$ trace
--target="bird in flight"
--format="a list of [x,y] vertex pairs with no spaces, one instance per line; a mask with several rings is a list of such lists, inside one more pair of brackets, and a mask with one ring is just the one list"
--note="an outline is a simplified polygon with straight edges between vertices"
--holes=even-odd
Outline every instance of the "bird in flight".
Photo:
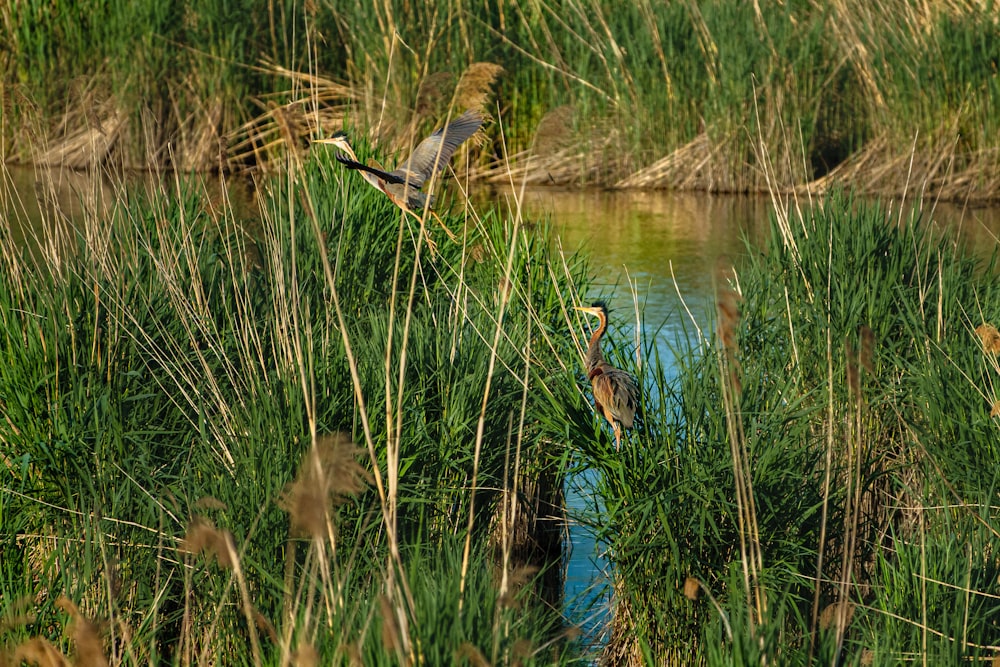
[[[410,156],[391,172],[359,162],[344,132],[338,132],[328,139],[318,140],[314,143],[330,144],[340,148],[346,154],[337,154],[335,158],[349,169],[358,170],[367,182],[387,195],[392,202],[405,212],[413,213],[416,209],[429,208],[433,203],[433,196],[422,192],[421,188],[448,165],[456,149],[479,129],[485,120],[478,112],[469,110],[421,141]],[[454,239],[452,232],[445,227],[449,235]]]

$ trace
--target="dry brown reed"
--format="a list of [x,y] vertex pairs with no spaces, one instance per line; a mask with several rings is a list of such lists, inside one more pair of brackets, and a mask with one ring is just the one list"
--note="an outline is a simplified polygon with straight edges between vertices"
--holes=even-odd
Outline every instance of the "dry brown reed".
[[197,100],[198,109],[185,118],[176,107],[172,115],[179,119],[176,139],[171,143],[170,166],[186,171],[204,172],[217,170],[222,171],[228,167],[226,142],[223,137],[223,129],[227,124],[225,117],[225,109],[221,101],[217,99],[213,102],[206,100]]
[[179,551],[195,555],[204,554],[207,560],[215,559],[221,567],[228,569],[233,568],[233,561],[232,556],[235,552],[232,534],[227,530],[218,529],[211,520],[196,515],[192,520],[185,535],[178,547]]
[[466,661],[475,667],[491,667],[489,662],[478,648],[469,642],[466,641],[461,643],[455,655],[456,662]]
[[71,633],[76,646],[76,651],[74,664],[78,667],[107,667],[109,663],[105,655],[98,626],[83,616],[76,605],[65,596],[61,596],[56,602],[57,606],[71,616]]
[[975,333],[979,336],[985,353],[995,355],[1000,353],[1000,333],[994,325],[984,323],[975,328]]
[[503,71],[503,67],[497,64],[488,62],[474,62],[463,73],[455,89],[454,96],[454,105],[456,109],[474,109],[488,114],[490,100],[493,90],[494,83]]
[[756,637],[757,627],[767,613],[767,596],[765,587],[760,580],[764,567],[753,483],[753,465],[744,429],[741,405],[741,384],[737,334],[740,321],[740,295],[738,289],[738,278],[727,258],[720,258],[716,266],[716,293],[719,378],[733,468],[737,511],[739,543],[744,589],[746,596],[747,624],[751,637]]
[[323,435],[317,438],[315,446],[303,455],[295,481],[289,484],[281,500],[281,506],[289,513],[291,526],[294,533],[321,539],[328,534],[328,526],[332,528],[332,523],[328,523],[329,512],[344,502],[348,496],[355,495],[363,491],[371,475],[358,463],[357,456],[362,452],[345,433]]

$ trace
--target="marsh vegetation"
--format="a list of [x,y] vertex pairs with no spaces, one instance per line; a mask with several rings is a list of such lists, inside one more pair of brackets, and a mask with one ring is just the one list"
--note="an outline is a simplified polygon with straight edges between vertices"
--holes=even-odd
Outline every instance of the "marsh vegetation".
[[[1000,652],[995,584],[1000,570],[996,499],[1000,298],[992,255],[973,255],[932,224],[932,212],[834,193],[819,199],[794,196],[800,187],[851,184],[868,191],[972,198],[996,196],[997,23],[991,6],[978,3],[787,3],[760,8],[736,2],[605,5],[504,3],[486,11],[465,3],[327,6],[245,3],[73,3],[78,14],[31,1],[4,7],[3,133],[7,158],[92,167],[111,189],[94,187],[73,216],[41,186],[43,225],[27,243],[10,223],[0,227],[0,644],[0,664],[567,664],[593,660],[561,600],[565,478],[588,470],[595,501],[573,518],[591,525],[614,569],[611,637],[598,656],[609,664],[952,664]],[[470,178],[771,191],[772,223],[736,263],[718,262],[712,322],[674,318],[687,331],[667,362],[656,335],[624,335],[625,321],[643,323],[643,311],[615,313],[604,354],[641,382],[640,414],[618,450],[593,406],[582,364],[588,325],[572,308],[597,295],[587,257],[561,248],[544,219],[524,218],[520,206],[471,205],[464,195]],[[438,210],[453,242],[427,216],[405,214],[307,139],[349,126],[361,160],[388,160],[456,108],[493,111],[489,134],[462,146]],[[256,219],[243,220],[225,194],[180,171],[254,169]],[[126,187],[122,167],[154,170],[151,188]]]
[[960,200],[998,197],[1000,28],[994,3],[975,0],[916,2],[912,0],[748,3],[737,0],[669,3],[548,2],[314,3],[214,0],[153,5],[77,0],[55,7],[43,0],[24,0],[0,9],[5,36],[0,61],[3,158],[57,165],[171,166],[184,170],[265,168],[304,148],[310,137],[338,130],[346,122],[398,147],[410,146],[449,110],[485,106],[498,122],[472,161],[478,175],[506,183],[512,156],[515,175],[528,181],[745,192],[808,187],[817,192],[838,184],[877,194],[899,195],[909,183],[931,196]]

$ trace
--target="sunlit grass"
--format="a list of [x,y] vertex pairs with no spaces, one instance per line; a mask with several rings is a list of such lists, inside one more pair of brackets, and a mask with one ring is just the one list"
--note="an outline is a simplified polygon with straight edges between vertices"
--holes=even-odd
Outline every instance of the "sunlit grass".
[[308,143],[308,137],[339,130],[346,120],[402,150],[434,127],[451,110],[473,107],[501,117],[506,131],[472,156],[477,167],[502,181],[511,165],[500,143],[516,158],[514,168],[536,183],[592,183],[744,192],[767,190],[769,177],[780,188],[845,184],[867,192],[897,194],[919,183],[930,194],[958,200],[997,197],[997,67],[1000,32],[990,5],[968,0],[934,3],[894,0],[874,6],[864,1],[749,3],[726,0],[696,3],[514,2],[486,5],[459,0],[435,4],[401,2],[328,5],[252,0],[148,6],[78,0],[56,12],[45,2],[17,2],[0,11],[8,36],[1,91],[8,156],[62,165],[174,166],[203,170],[276,165]]
[[494,662],[548,664],[570,660],[560,612],[559,537],[546,527],[559,512],[561,451],[571,440],[545,390],[582,398],[566,355],[572,333],[561,324],[585,266],[553,254],[544,229],[487,213],[442,216],[463,238],[456,244],[441,236],[432,259],[417,221],[337,166],[330,155],[296,166],[260,191],[261,220],[249,226],[186,179],[165,179],[154,193],[122,192],[112,206],[64,228],[47,221],[35,250],[7,238],[3,246],[3,345],[9,361],[0,372],[4,557],[2,591],[6,656],[31,657],[36,650],[81,651],[59,631],[71,617],[55,603],[64,596],[103,628],[102,645],[112,663],[214,664],[224,655],[239,663],[312,664],[310,654],[324,661],[449,663],[459,654]]
[[[640,356],[647,360],[644,423],[621,454],[597,446],[581,450],[582,465],[599,470],[599,509],[591,519],[614,567],[616,632],[607,651],[627,663],[723,664],[894,661],[925,654],[932,663],[983,656],[993,640],[992,554],[1000,537],[991,515],[989,495],[996,482],[997,431],[993,419],[995,358],[974,328],[997,320],[994,269],[980,265],[918,213],[905,220],[877,205],[840,196],[776,215],[771,239],[733,273],[723,266],[717,275],[718,314],[709,346],[696,339],[678,351],[676,380],[658,368],[655,341]],[[630,368],[628,346],[620,361]]]

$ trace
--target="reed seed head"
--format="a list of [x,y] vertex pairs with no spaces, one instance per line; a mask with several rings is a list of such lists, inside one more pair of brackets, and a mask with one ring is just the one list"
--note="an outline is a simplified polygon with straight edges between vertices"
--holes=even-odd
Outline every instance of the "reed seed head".
[[204,496],[194,503],[194,508],[202,510],[223,510],[227,509],[226,504],[219,500],[211,496]]
[[233,566],[231,554],[235,553],[233,537],[229,531],[217,529],[212,521],[196,515],[192,520],[186,533],[178,548],[179,551],[196,555],[204,553],[207,560],[215,558],[220,566],[228,569]]
[[869,374],[874,373],[873,357],[874,355],[874,334],[871,328],[866,325],[862,325],[860,329],[860,364]]
[[447,71],[431,73],[421,81],[416,95],[415,110],[417,115],[423,117],[440,117],[448,100],[448,94],[452,89],[453,74]]
[[699,581],[696,578],[688,576],[685,580],[683,591],[686,598],[692,601],[697,600],[700,595],[701,589]]
[[346,501],[347,496],[355,495],[363,491],[370,476],[356,459],[361,450],[344,434],[332,434],[318,437],[314,446],[304,454],[295,480],[287,487],[280,504],[289,514],[293,531],[319,539],[326,535],[328,512]]
[[40,637],[33,637],[18,645],[13,652],[12,665],[19,665],[26,663],[33,664],[39,667],[70,667],[70,663],[58,649],[45,639]]
[[849,391],[852,398],[856,399],[860,398],[861,393],[859,368],[858,363],[858,356],[850,340],[845,340],[845,355],[847,362],[847,382]]
[[386,651],[402,654],[402,645],[400,639],[400,631],[391,602],[385,594],[379,596],[379,605],[381,613],[381,636],[384,647]]
[[471,64],[463,73],[455,89],[455,106],[459,109],[470,109],[483,110],[487,106],[494,81],[503,71],[503,67],[494,63],[486,62],[477,62]]
[[564,105],[552,109],[545,114],[539,122],[535,132],[532,149],[535,155],[546,156],[556,153],[570,146],[573,139],[573,119],[575,112],[572,106]]
[[854,604],[849,601],[844,601],[831,604],[824,608],[820,615],[819,622],[819,627],[824,630],[832,628],[842,623],[841,630],[846,629],[849,625],[853,616],[854,610]]
[[530,565],[526,565],[512,569],[508,576],[507,589],[505,593],[499,598],[499,604],[505,607],[512,608],[519,608],[521,603],[520,596],[521,591],[532,579],[539,570],[538,566]]
[[72,637],[76,645],[76,658],[74,664],[78,667],[108,667],[108,661],[104,653],[98,626],[84,617],[74,603],[65,596],[60,596],[56,601],[57,606],[71,616]]
[[293,653],[291,657],[293,664],[297,667],[317,667],[320,663],[320,657],[316,648],[309,642],[303,641]]
[[279,644],[279,638],[273,625],[258,609],[254,608],[252,610],[252,617],[257,628],[267,635],[274,644]]
[[1000,353],[1000,333],[993,324],[984,323],[975,328],[975,333],[980,337],[985,353],[995,355]]
[[475,667],[490,667],[490,664],[480,650],[470,642],[466,641],[461,643],[456,653],[456,662],[462,662],[463,659]]

